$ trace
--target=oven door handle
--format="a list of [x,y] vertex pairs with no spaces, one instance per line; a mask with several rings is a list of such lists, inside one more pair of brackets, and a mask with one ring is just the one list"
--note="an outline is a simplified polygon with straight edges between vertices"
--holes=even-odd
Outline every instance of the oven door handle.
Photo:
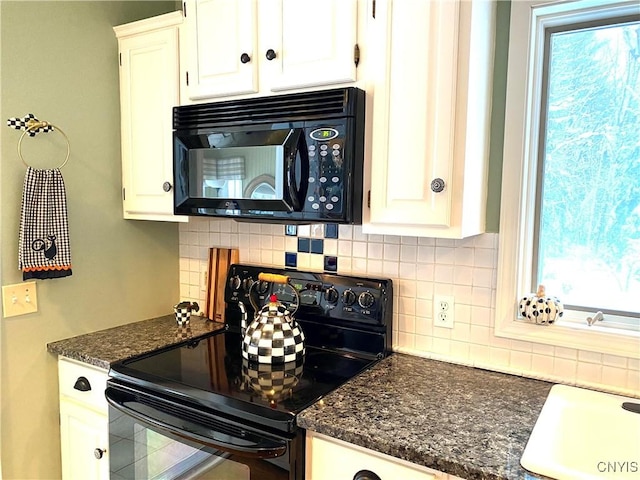
[[[167,432],[177,437],[232,454],[254,458],[274,458],[284,455],[287,450],[287,440],[271,438],[236,426],[227,429],[218,419],[215,429],[211,424],[196,423],[189,419],[182,418],[162,409],[157,408],[145,402],[140,402],[135,395],[109,387],[105,391],[106,400],[112,407],[142,423],[154,429]],[[168,405],[190,413],[195,414],[202,419],[207,418],[205,414],[189,407],[168,402]]]

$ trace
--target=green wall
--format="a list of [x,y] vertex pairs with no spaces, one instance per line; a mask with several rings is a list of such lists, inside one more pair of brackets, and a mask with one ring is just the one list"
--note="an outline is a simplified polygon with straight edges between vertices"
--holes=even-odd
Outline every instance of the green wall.
[[498,0],[497,8],[494,68],[490,145],[490,155],[488,177],[488,188],[486,214],[486,226],[487,232],[498,232],[499,228],[502,170],[503,155],[504,124],[506,93],[506,85],[508,50],[509,29],[511,2],[506,0]]
[[[71,140],[71,157],[62,171],[67,189],[73,272],[71,277],[37,282],[39,313],[1,320],[1,424],[2,466],[5,479],[60,478],[59,439],[56,358],[45,351],[48,342],[168,313],[179,296],[178,225],[158,222],[128,221],[122,219],[117,43],[112,26],[175,10],[176,2],[82,1],[15,2],[3,0],[0,4],[1,145],[0,169],[1,279],[3,285],[20,282],[21,275],[17,268],[17,247],[20,201],[25,167],[16,156],[16,145],[21,132],[5,127],[7,118],[32,113],[59,126]],[[64,155],[61,137],[54,133],[24,139],[24,155],[34,167],[50,168],[60,163]]]

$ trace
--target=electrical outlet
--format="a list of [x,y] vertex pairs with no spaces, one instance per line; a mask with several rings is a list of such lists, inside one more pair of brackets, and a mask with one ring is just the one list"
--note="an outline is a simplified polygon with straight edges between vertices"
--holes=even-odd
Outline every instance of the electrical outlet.
[[454,309],[455,305],[453,296],[439,295],[435,295],[433,305],[433,313],[434,325],[436,326],[453,329],[454,327]]

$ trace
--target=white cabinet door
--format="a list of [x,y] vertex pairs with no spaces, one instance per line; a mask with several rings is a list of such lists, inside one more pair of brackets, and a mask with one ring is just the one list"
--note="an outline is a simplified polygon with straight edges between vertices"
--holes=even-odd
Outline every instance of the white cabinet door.
[[448,478],[447,474],[443,473],[367,449],[325,436],[311,432],[307,432],[306,442],[306,455],[305,464],[307,480],[348,479],[353,479],[357,473],[363,470],[367,470],[376,474],[383,480],[409,479],[414,480],[444,480]]
[[113,28],[118,36],[120,55],[121,138],[122,148],[123,204],[125,218],[136,219],[186,221],[186,217],[173,216],[173,177],[172,108],[179,104],[179,26],[182,21],[181,11],[169,14]]
[[188,0],[184,2],[185,22],[183,55],[187,62],[185,102],[221,97],[259,93],[265,95],[280,91],[354,82],[356,78],[355,50],[358,30],[358,0]]
[[428,2],[377,0],[375,18],[369,18],[368,39],[373,97],[373,112],[369,118],[372,129],[369,209],[365,209],[363,232],[457,238],[484,232],[486,185],[488,154],[495,4],[489,1],[432,1]]
[[184,48],[188,72],[188,97],[193,100],[226,95],[253,93],[258,91],[257,24],[257,0],[190,0],[185,3],[186,50]]
[[86,408],[71,400],[61,399],[60,407],[61,450],[62,460],[62,474],[63,480],[75,480],[79,479],[92,480],[109,480],[108,423],[108,416]]
[[[260,44],[264,68],[260,71],[262,90],[276,91],[356,81],[356,64],[354,60],[354,53],[357,41],[357,0],[260,0]],[[270,49],[276,56],[270,60],[266,57]]]
[[108,376],[106,370],[62,357],[58,359],[58,376],[60,399],[60,422],[62,470],[63,480],[75,480],[80,478],[90,480],[109,479],[108,408],[104,393]]

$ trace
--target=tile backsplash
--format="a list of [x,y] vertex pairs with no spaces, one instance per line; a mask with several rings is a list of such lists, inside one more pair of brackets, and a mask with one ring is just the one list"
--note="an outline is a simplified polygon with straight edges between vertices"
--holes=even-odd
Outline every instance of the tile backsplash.
[[[394,282],[394,304],[393,347],[395,351],[535,378],[633,395],[640,395],[640,362],[638,358],[622,357],[498,337],[493,332],[496,287],[498,234],[485,234],[460,240],[364,234],[360,226],[315,225],[291,226],[235,222],[231,220],[193,217],[188,223],[180,224],[180,286],[181,300],[199,301],[204,307],[208,248],[213,247],[239,248],[241,262],[275,267],[295,267],[299,269],[391,278]],[[455,296],[455,320],[453,330],[433,325],[433,297],[438,294]]]

